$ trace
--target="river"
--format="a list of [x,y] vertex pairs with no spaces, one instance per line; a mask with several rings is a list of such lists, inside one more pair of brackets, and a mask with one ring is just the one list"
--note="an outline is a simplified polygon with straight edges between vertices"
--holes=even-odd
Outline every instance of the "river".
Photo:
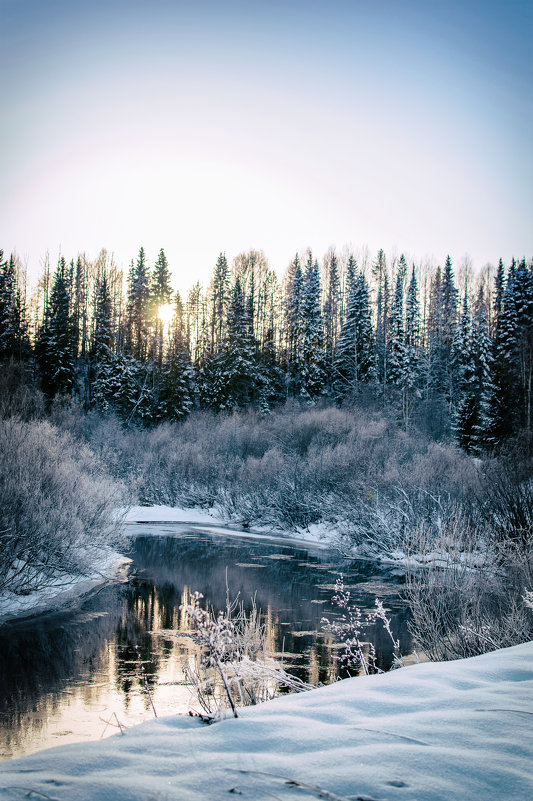
[[[267,652],[283,660],[284,668],[309,683],[331,683],[343,674],[339,664],[339,644],[322,625],[322,617],[334,618],[340,612],[331,601],[336,580],[342,574],[355,602],[364,610],[373,609],[375,597],[380,597],[389,611],[393,632],[400,640],[404,654],[410,650],[406,607],[399,597],[400,579],[390,567],[344,557],[336,551],[267,538],[251,539],[233,533],[225,535],[178,524],[137,524],[129,555],[132,561],[128,583],[108,585],[66,610],[4,624],[0,629],[0,758],[9,759],[59,744],[99,739],[153,717],[147,681],[158,717],[199,709],[184,678],[183,667],[197,646],[189,635],[182,608],[193,591],[199,591],[216,611],[226,607],[226,587],[250,609],[253,597],[265,623]],[[376,647],[379,665],[386,669],[393,659],[390,639],[379,625],[369,627],[367,635]]]

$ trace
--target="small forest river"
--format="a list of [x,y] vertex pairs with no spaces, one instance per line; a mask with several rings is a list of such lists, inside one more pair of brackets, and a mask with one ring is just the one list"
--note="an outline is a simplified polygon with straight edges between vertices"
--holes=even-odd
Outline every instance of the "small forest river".
[[[216,611],[225,608],[227,582],[232,599],[238,592],[247,609],[254,595],[266,625],[267,654],[282,655],[285,668],[307,682],[332,683],[339,675],[339,645],[321,623],[323,616],[333,619],[339,612],[331,602],[336,579],[341,573],[354,601],[364,610],[373,609],[375,597],[380,597],[389,611],[393,632],[400,639],[403,653],[408,653],[407,611],[399,596],[398,577],[387,567],[343,557],[338,552],[309,545],[302,546],[268,538],[250,539],[234,534],[224,535],[180,524],[137,524],[130,554],[132,561],[129,583],[109,585],[85,599],[75,608],[8,623],[0,628],[0,759],[9,759],[59,744],[97,739],[118,732],[118,721],[126,728],[153,717],[141,674],[142,662],[159,717],[199,708],[184,680],[183,666],[196,646],[186,632],[180,605],[187,601],[190,592],[199,591]],[[392,657],[391,641],[379,625],[368,629],[368,638],[374,642],[380,667],[388,668]]]

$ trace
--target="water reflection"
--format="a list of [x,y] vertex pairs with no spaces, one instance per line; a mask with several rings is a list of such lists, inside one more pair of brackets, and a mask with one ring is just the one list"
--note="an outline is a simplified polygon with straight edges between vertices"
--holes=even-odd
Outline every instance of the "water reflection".
[[[159,716],[187,711],[193,702],[184,678],[183,665],[193,660],[196,652],[181,606],[187,603],[189,592],[196,590],[203,594],[215,611],[225,608],[227,585],[233,597],[238,594],[249,612],[253,598],[263,614],[269,655],[282,657],[286,668],[304,681],[330,683],[339,676],[338,645],[320,624],[324,615],[333,618],[338,612],[331,604],[332,589],[341,571],[357,603],[364,609],[372,609],[376,595],[385,599],[395,635],[400,638],[404,651],[408,649],[405,609],[398,599],[396,579],[369,562],[347,560],[334,553],[262,541],[252,543],[235,538],[180,532],[180,527],[159,526],[168,536],[153,536],[156,527],[145,526],[146,535],[135,538],[132,549],[133,571],[130,584],[108,587],[86,600],[79,609],[0,627],[0,757],[9,758],[61,743],[97,739],[152,717],[152,712],[141,669],[141,664]],[[386,668],[393,657],[390,641],[379,625],[369,628],[368,637],[376,646],[379,666]]]

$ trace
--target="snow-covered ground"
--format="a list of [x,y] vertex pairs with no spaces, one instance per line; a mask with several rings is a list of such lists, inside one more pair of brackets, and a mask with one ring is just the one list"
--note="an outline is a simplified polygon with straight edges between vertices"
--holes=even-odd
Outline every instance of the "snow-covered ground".
[[91,575],[76,575],[64,576],[44,587],[25,595],[21,595],[6,591],[0,595],[0,626],[4,621],[17,617],[24,617],[47,612],[69,606],[107,582],[119,580],[125,575],[131,560],[110,549],[103,549],[95,560],[94,570]]
[[263,799],[314,799],[362,801],[449,801],[453,799],[523,801],[533,798],[533,735],[533,643],[529,643],[466,660],[438,664],[426,663],[380,675],[351,679],[301,695],[287,696],[242,712],[239,719],[229,718],[208,727],[197,718],[171,717],[145,723],[105,741],[53,748],[0,766],[0,799],[44,798],[65,801],[219,801],[235,797],[257,801]]
[[195,508],[182,508],[157,505],[153,506],[132,506],[125,515],[124,520],[130,527],[136,523],[180,523],[198,527],[207,526],[212,533],[219,531],[226,536],[232,532],[249,539],[265,538],[278,540],[301,544],[311,543],[324,547],[331,547],[339,538],[338,532],[324,524],[311,524],[307,529],[299,528],[291,532],[277,530],[270,526],[260,526],[256,525],[252,528],[245,528],[223,516],[214,508],[207,510]]

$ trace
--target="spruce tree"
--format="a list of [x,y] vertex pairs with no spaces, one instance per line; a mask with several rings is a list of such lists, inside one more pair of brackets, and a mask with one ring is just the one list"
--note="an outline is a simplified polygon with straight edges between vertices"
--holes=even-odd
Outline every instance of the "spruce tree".
[[159,311],[160,307],[170,304],[172,294],[170,273],[167,260],[163,248],[159,253],[151,280],[150,291],[150,308],[149,312],[153,327],[153,336],[152,347],[153,357],[160,368],[163,362],[164,332],[164,322],[159,316]]
[[24,305],[21,290],[18,284],[17,265],[13,253],[7,261],[3,260],[3,251],[0,250],[0,360],[14,358],[18,360],[26,358],[30,355],[30,345],[27,332],[27,324]]
[[353,254],[350,254],[347,261],[344,280],[343,297],[343,308],[342,321],[343,323],[346,317],[349,299],[351,295],[358,270],[357,262]]
[[472,325],[472,339],[475,368],[475,380],[477,393],[478,413],[478,423],[473,432],[474,436],[473,451],[480,452],[487,446],[490,429],[490,401],[492,386],[491,380],[492,344],[489,330],[488,317],[488,310],[483,286],[481,284],[474,307]]
[[148,358],[149,350],[149,327],[148,329],[150,306],[150,274],[144,250],[141,246],[135,265],[132,261],[128,277],[128,287],[126,337],[127,350],[137,361],[144,362]]
[[284,306],[285,328],[285,368],[287,372],[287,389],[290,394],[299,395],[302,384],[302,346],[303,324],[303,293],[304,279],[298,255],[296,255],[289,268],[286,281],[286,294]]
[[309,400],[317,397],[325,392],[326,375],[323,336],[323,324],[320,301],[321,297],[320,277],[318,264],[309,252],[305,273],[302,296],[301,384],[300,396]]
[[518,418],[516,398],[516,392],[519,381],[517,365],[518,361],[517,339],[518,335],[518,321],[514,281],[515,275],[514,260],[508,271],[502,302],[496,318],[492,357],[490,407],[489,442],[493,445],[499,445],[506,439],[514,435],[518,429]]
[[405,307],[404,349],[403,358],[403,368],[401,384],[402,394],[402,417],[405,430],[408,429],[414,401],[421,397],[422,350],[420,324],[420,306],[418,294],[418,285],[413,264],[411,277],[407,293]]
[[390,328],[390,288],[385,255],[383,250],[379,250],[372,269],[377,285],[375,351],[377,380],[381,384],[383,397],[385,399],[387,382],[389,381],[389,350]]
[[453,346],[454,367],[457,385],[454,429],[459,446],[468,453],[472,452],[477,442],[477,433],[480,427],[479,406],[479,389],[477,385],[472,330],[467,293],[465,288],[462,312],[456,331]]
[[325,280],[325,294],[323,311],[324,323],[324,335],[325,363],[328,388],[331,386],[333,378],[333,364],[339,329],[341,306],[339,264],[335,253],[333,249],[326,258],[324,266]]
[[456,331],[457,319],[457,307],[458,291],[455,287],[453,269],[449,254],[446,259],[445,267],[443,272],[441,288],[441,302],[442,306],[441,319],[442,323],[440,349],[441,368],[444,381],[443,390],[451,410],[455,400],[455,392],[457,381],[453,369],[453,344]]
[[65,261],[61,259],[55,274],[49,303],[45,312],[45,317],[38,335],[37,350],[42,389],[47,396],[51,398],[58,394],[71,394],[74,386],[74,339],[72,329],[69,305],[69,298],[65,278]]
[[174,305],[175,309],[170,332],[168,355],[162,366],[161,382],[157,415],[159,419],[167,419],[173,421],[182,420],[193,408],[193,389],[194,371],[192,366],[183,305],[180,294],[176,292]]
[[336,349],[334,365],[334,389],[337,400],[341,401],[346,398],[355,398],[359,393],[363,384],[367,384],[375,380],[374,340],[372,327],[368,285],[363,275],[358,270],[353,277],[346,315],[340,334]]
[[405,338],[404,315],[404,283],[407,267],[403,253],[399,262],[394,295],[392,303],[390,318],[389,361],[389,381],[397,386],[401,386],[405,372],[406,366],[406,353]]
[[516,319],[516,372],[518,379],[519,400],[518,404],[518,420],[520,428],[530,434],[533,426],[533,266],[528,267],[524,258],[516,269],[513,283],[515,299]]
[[214,353],[218,346],[223,343],[225,335],[225,327],[229,297],[229,289],[230,283],[229,270],[225,254],[220,253],[215,266],[211,287],[211,300],[210,304],[211,310],[211,351]]
[[238,278],[232,289],[228,311],[226,340],[224,347],[224,381],[226,389],[225,408],[232,408],[236,406],[243,407],[255,401],[258,382],[258,367],[256,357],[256,345],[252,330],[251,310]]

